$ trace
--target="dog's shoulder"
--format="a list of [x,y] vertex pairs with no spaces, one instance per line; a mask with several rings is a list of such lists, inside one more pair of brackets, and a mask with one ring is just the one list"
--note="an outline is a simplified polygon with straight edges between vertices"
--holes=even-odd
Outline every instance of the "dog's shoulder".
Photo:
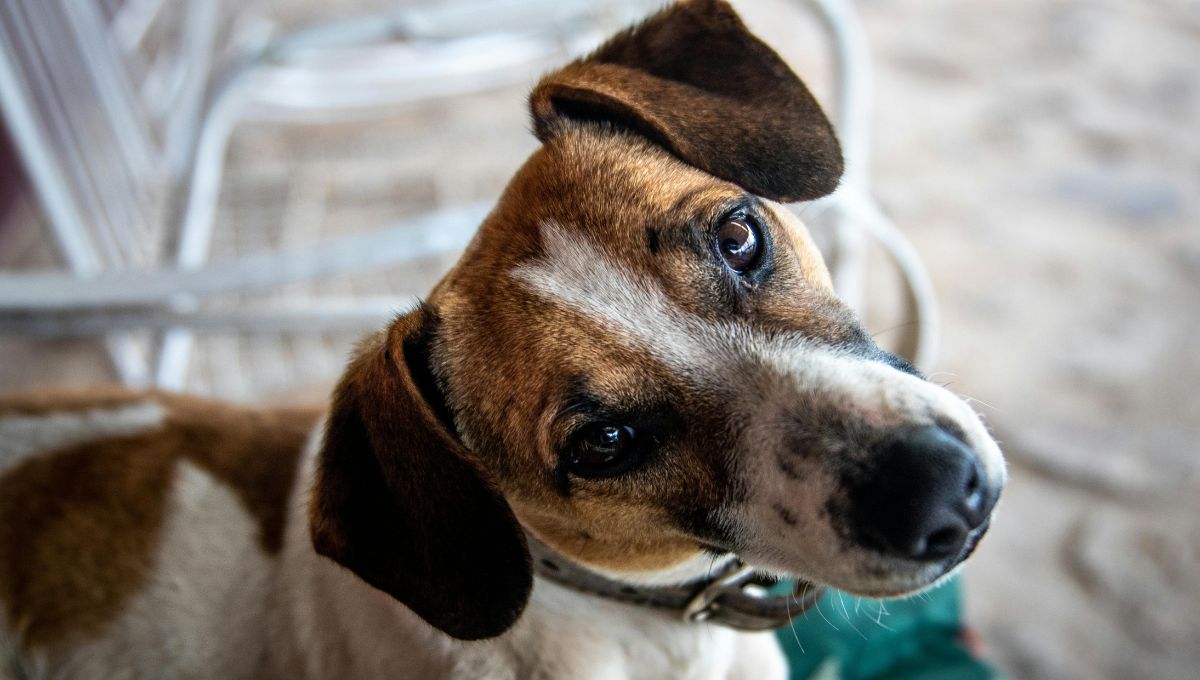
[[[315,410],[257,410],[169,394],[112,389],[85,393],[43,393],[0,397],[0,597],[5,621],[25,646],[34,648],[98,636],[136,606],[136,601],[187,561],[208,560],[206,568],[233,573],[237,565],[224,569],[221,560],[239,558],[231,547],[245,534],[241,552],[258,553],[264,561],[279,552],[299,455],[320,413]],[[189,583],[191,569],[173,576],[186,592],[205,579]]]

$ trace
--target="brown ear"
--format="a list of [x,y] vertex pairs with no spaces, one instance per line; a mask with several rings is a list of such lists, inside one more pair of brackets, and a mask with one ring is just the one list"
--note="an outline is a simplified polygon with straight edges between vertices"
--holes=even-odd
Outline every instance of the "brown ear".
[[654,141],[692,165],[764,197],[784,201],[806,200],[826,195],[836,188],[843,169],[841,150],[829,122],[806,87],[773,50],[749,32],[732,8],[721,0],[694,0],[673,5],[608,41],[593,54],[543,78],[529,97],[537,136],[544,142],[555,135],[565,120],[603,120],[631,129]]
[[433,626],[458,639],[473,640],[500,635],[512,625],[525,607],[532,584],[532,570],[524,535],[508,503],[486,479],[478,463],[453,434],[427,358],[436,320],[431,311],[422,307],[396,320],[390,330],[369,338],[360,349],[335,392],[310,505],[310,530],[315,551],[349,568],[368,583],[396,598]]

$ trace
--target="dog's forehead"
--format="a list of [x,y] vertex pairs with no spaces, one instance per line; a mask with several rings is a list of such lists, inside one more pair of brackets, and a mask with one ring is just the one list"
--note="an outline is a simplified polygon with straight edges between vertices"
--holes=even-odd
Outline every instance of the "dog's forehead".
[[[495,215],[481,230],[479,241],[488,243],[491,250],[508,250],[511,256],[503,259],[510,262],[547,256],[542,240],[547,224],[591,242],[636,275],[655,277],[674,266],[688,266],[704,256],[696,227],[712,223],[739,204],[753,203],[764,217],[775,241],[774,247],[799,265],[792,271],[816,287],[831,290],[829,276],[821,256],[804,224],[786,207],[754,196],[737,186],[691,166],[639,135],[583,127],[559,134],[536,152],[514,177]],[[673,257],[672,245],[688,245],[692,251],[684,263]]]
[[545,207],[556,209],[547,219],[610,246],[609,250],[617,254],[641,253],[645,228],[680,226],[716,205],[734,200],[744,194],[739,188],[682,162],[664,150],[640,137],[629,135],[610,135],[603,137],[586,133],[562,135],[548,144],[539,164],[531,168],[541,181],[553,185],[553,194],[560,199]]

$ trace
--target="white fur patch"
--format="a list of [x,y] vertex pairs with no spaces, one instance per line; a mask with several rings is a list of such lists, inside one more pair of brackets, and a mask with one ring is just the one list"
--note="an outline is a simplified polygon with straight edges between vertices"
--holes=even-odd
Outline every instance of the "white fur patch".
[[257,655],[263,648],[262,627],[266,619],[272,562],[259,545],[257,520],[248,514],[232,489],[189,462],[181,461],[177,465],[152,574],[101,638],[72,647],[54,658],[53,677],[112,678],[115,670],[131,674],[120,677],[146,677],[195,678],[258,678]]
[[[766,680],[782,680],[787,676],[782,654],[772,635],[745,634],[716,625],[684,623],[664,612],[586,595],[542,579],[537,579],[525,614],[505,636],[485,643],[461,647],[454,678],[518,678],[530,675],[549,678],[585,678],[599,680],[657,680],[661,678],[721,679],[740,676]],[[742,675],[745,668],[753,668],[753,673]]]
[[616,339],[648,352],[674,369],[687,373],[706,366],[703,340],[708,333],[697,327],[699,320],[684,315],[663,292],[626,273],[620,265],[593,244],[554,223],[546,223],[541,230],[545,258],[524,264],[513,270],[513,276],[543,297],[584,314],[609,329]]
[[0,415],[0,474],[30,456],[96,440],[132,435],[162,428],[165,418],[165,408],[159,403],[147,400],[115,408],[94,409],[33,415]]

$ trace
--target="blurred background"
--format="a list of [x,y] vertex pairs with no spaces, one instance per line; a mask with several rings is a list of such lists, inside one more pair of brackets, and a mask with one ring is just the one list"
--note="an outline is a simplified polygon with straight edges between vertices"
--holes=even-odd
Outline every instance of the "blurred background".
[[[749,27],[778,49],[832,111],[847,94],[834,56],[866,48],[874,74],[860,78],[838,123],[852,127],[856,197],[797,208],[813,225],[881,343],[903,349],[917,323],[903,293],[915,278],[930,378],[973,400],[1009,456],[1012,476],[1000,517],[965,575],[968,613],[1000,667],[1016,678],[1200,678],[1200,185],[1200,2],[1186,0],[861,0],[850,14],[814,13],[809,2],[735,1]],[[537,76],[656,6],[648,2],[382,2],[378,0],[100,1],[5,0],[0,9],[4,61],[0,81],[5,134],[0,137],[0,390],[122,382],[184,390],[244,402],[316,402],[324,398],[353,341],[425,292],[454,260],[478,219],[534,146],[523,99]],[[926,268],[905,265],[905,243],[884,249],[848,224],[877,205],[911,241]],[[922,298],[926,270],[940,307]],[[869,209],[845,210],[868,194]]]

